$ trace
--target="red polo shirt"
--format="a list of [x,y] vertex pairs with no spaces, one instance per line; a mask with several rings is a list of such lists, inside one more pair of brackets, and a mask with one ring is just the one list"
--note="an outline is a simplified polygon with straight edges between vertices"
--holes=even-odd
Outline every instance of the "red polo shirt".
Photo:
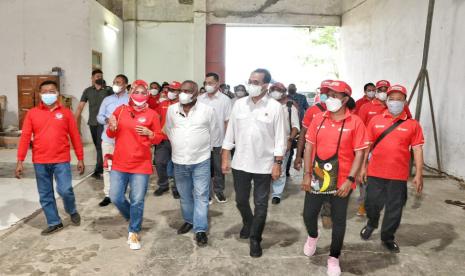
[[147,102],[147,103],[151,109],[156,110],[159,104],[160,94],[160,93],[156,95],[155,96],[151,95],[150,96]]
[[[118,120],[117,130],[113,131],[107,128],[107,135],[111,138],[115,138],[115,149],[113,155],[112,169],[119,171],[128,173],[147,174],[152,174],[153,170],[152,165],[152,160],[151,145],[160,143],[163,137],[161,131],[159,115],[153,109],[147,108],[140,111],[135,110],[131,105],[122,105],[115,110],[113,114]],[[149,139],[148,136],[141,136],[135,131],[136,126],[144,126],[152,130],[155,134],[153,139]]]
[[366,95],[355,102],[356,106],[354,110],[353,109],[353,113],[358,115],[358,111],[359,112],[361,107],[365,104],[370,102],[371,101]]
[[381,178],[406,181],[409,176],[409,171],[410,151],[411,147],[422,145],[424,144],[424,139],[422,129],[417,120],[409,119],[405,111],[397,118],[393,118],[389,112],[385,111],[383,114],[373,117],[367,128],[368,140],[372,143],[388,128],[393,124],[400,119],[407,120],[400,125],[385,137],[379,143],[373,151],[368,166],[368,175]]
[[[362,120],[366,126],[367,126],[372,118],[377,115],[383,114],[384,111],[387,110],[385,103],[375,98],[376,99],[374,99],[368,103],[364,104],[360,109],[358,113],[358,115]],[[405,111],[408,118],[412,118],[412,116],[409,109],[407,105],[405,105],[404,108],[404,113]]]
[[[165,126],[166,118],[167,111],[169,106],[178,102],[178,100],[170,101],[172,100],[166,100],[161,102],[160,102],[155,110],[160,116],[161,129],[163,130],[164,126]],[[163,140],[168,140],[168,137],[164,133],[162,130]]]
[[[337,186],[339,188],[346,180],[349,175],[355,156],[354,152],[368,147],[368,143],[366,135],[366,129],[362,121],[357,115],[354,115],[346,108],[345,118],[345,122],[340,144],[338,155],[339,162],[339,166]],[[327,159],[331,157],[336,153],[338,140],[340,133],[340,129],[342,125],[342,121],[335,121],[331,119],[330,112],[326,111],[326,112],[317,114],[312,121],[307,131],[306,138],[307,141],[317,147],[316,152],[321,159]],[[318,134],[318,137],[315,136],[324,118],[326,118]],[[351,189],[355,189],[356,185],[354,182]]]
[[[324,112],[316,104],[309,108],[308,108],[304,115],[304,117],[302,121],[302,126],[308,129],[312,121],[316,114]],[[326,110],[326,105],[323,103],[318,103],[324,108],[322,109]]]
[[83,160],[83,148],[76,121],[70,109],[64,107],[59,103],[54,109],[50,109],[41,102],[38,107],[35,107],[28,111],[24,120],[20,140],[18,147],[17,158],[20,161],[24,161],[32,138],[33,142],[32,157],[33,163],[42,164],[59,163],[70,162],[70,138],[78,160]]

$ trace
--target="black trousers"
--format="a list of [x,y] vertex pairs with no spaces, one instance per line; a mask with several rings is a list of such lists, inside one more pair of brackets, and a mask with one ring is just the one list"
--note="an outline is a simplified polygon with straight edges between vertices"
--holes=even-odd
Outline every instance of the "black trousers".
[[286,175],[289,174],[290,169],[293,161],[294,151],[296,147],[295,148],[293,143],[290,150],[290,151],[288,160],[286,166]]
[[403,208],[407,200],[407,181],[393,180],[374,177],[368,177],[365,204],[366,212],[368,220],[368,225],[374,228],[378,228],[380,213],[385,206],[385,210],[381,230],[381,241],[393,241],[395,233],[400,224],[402,215]]
[[318,237],[318,216],[322,206],[325,202],[329,202],[331,206],[332,230],[332,239],[330,249],[330,256],[337,258],[340,256],[343,244],[346,228],[347,211],[350,194],[347,197],[343,198],[332,195],[320,194],[314,194],[306,192],[304,204],[304,209],[303,216],[307,231],[309,236],[313,238]]
[[[155,146],[154,152],[156,168],[158,179],[157,183],[160,188],[169,188],[169,179],[167,171],[167,166],[171,158],[172,154],[172,150],[171,145],[169,140],[163,140],[161,143]],[[176,186],[174,182],[173,190],[176,190]]]
[[97,162],[95,168],[94,172],[97,173],[102,174],[103,172],[103,165],[102,148],[101,146],[102,142],[101,137],[104,129],[103,125],[98,124],[97,126],[89,126],[92,138],[96,151],[97,156],[96,157]]
[[221,147],[214,147],[212,152],[211,153],[211,175],[213,179],[213,190],[215,194],[221,192],[223,192],[225,188],[225,176],[222,172],[221,165]]
[[[250,239],[261,242],[262,236],[266,221],[268,204],[271,184],[271,174],[255,174],[233,169],[232,171],[234,180],[234,185],[236,196],[236,205],[241,214],[244,226],[249,227],[250,229]],[[252,179],[254,183],[253,196],[255,209],[253,213],[249,201],[252,183],[251,185]]]

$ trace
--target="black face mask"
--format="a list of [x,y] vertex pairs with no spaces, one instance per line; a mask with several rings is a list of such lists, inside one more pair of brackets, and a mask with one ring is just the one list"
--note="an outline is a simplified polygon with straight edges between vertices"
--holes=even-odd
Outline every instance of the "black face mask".
[[102,78],[103,79],[99,79],[95,80],[95,84],[102,86],[105,86],[106,83],[104,79]]

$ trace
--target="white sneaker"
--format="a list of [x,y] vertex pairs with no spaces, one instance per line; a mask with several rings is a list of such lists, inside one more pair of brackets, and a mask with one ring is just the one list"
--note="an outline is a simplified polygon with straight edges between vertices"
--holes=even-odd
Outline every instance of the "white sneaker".
[[337,276],[341,275],[341,269],[339,264],[339,260],[338,258],[330,257],[328,259],[327,275],[330,276]]
[[130,249],[135,250],[139,250],[141,247],[140,240],[139,242],[139,237],[137,233],[129,232],[127,244],[128,242]]

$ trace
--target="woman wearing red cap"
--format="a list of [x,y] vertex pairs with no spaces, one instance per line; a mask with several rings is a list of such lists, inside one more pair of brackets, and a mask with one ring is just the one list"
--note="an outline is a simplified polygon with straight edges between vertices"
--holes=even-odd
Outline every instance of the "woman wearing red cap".
[[[144,203],[144,199],[148,186],[149,178],[153,171],[152,164],[151,145],[160,143],[162,136],[159,115],[154,111],[148,107],[147,101],[149,97],[149,93],[147,83],[141,80],[135,80],[131,87],[130,100],[128,105],[123,105],[117,108],[111,117],[107,131],[108,136],[115,139],[115,148],[113,156],[111,171],[111,179],[110,196],[111,200],[121,213],[129,222],[129,228],[128,243],[131,249],[135,250],[140,249],[139,234],[143,217]],[[129,202],[125,195],[128,185],[130,186],[129,198]]]
[[302,188],[306,193],[304,205],[304,220],[308,233],[308,237],[304,247],[304,255],[311,256],[315,253],[318,239],[318,216],[323,202],[329,201],[331,205],[331,217],[333,222],[332,231],[332,238],[328,263],[328,275],[340,275],[341,271],[339,264],[339,258],[343,244],[346,226],[346,219],[349,196],[351,192],[355,187],[355,177],[360,169],[363,158],[364,150],[367,146],[365,134],[366,130],[364,125],[358,116],[352,114],[350,110],[355,107],[355,103],[351,97],[351,88],[344,81],[332,81],[328,86],[328,97],[326,101],[327,111],[316,115],[308,128],[306,136],[306,146],[304,156],[304,176]]

